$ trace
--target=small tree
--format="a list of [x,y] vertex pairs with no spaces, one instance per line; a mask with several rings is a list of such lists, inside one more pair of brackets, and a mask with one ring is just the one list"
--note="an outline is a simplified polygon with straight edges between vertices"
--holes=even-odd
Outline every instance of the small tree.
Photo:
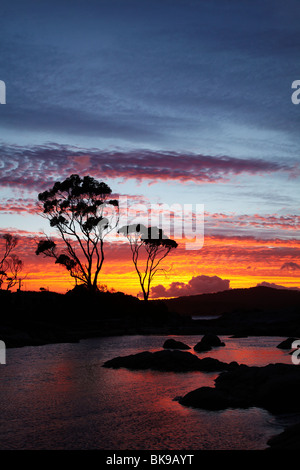
[[100,182],[89,176],[81,178],[77,175],[72,175],[62,182],[56,182],[50,190],[41,193],[37,196],[43,207],[43,215],[50,221],[50,226],[56,228],[65,247],[62,252],[58,252],[57,244],[48,237],[39,241],[36,252],[37,255],[42,254],[54,258],[56,263],[64,266],[75,280],[83,284],[91,291],[98,291],[98,279],[104,260],[104,237],[117,226],[119,214],[118,207],[118,201],[110,199],[111,189],[104,182]]
[[7,282],[7,290],[11,289],[13,287],[20,281],[21,281],[20,274],[23,269],[23,262],[16,255],[12,254],[9,261],[8,260],[9,266],[9,270],[8,270],[6,282]]
[[[129,241],[132,254],[132,260],[136,270],[143,293],[144,300],[148,301],[151,284],[154,277],[160,268],[158,267],[162,260],[168,255],[170,251],[178,246],[177,242],[164,235],[162,230],[155,227],[148,227],[148,228],[141,224],[135,224],[121,227],[118,232],[126,236]],[[143,251],[146,255],[146,259],[143,266],[141,267],[141,259]]]
[[5,234],[1,237],[5,242],[4,248],[4,252],[0,261],[0,289],[2,289],[3,283],[6,282],[8,289],[12,287],[16,284],[19,272],[21,271],[23,263],[17,256],[11,254],[12,250],[17,246],[19,239],[11,234]]

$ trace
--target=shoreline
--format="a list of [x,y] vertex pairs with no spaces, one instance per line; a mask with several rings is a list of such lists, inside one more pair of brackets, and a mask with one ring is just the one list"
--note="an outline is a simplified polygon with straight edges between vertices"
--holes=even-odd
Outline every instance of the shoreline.
[[113,336],[133,336],[137,335],[146,336],[152,335],[177,336],[190,336],[197,335],[201,336],[210,333],[225,336],[231,336],[236,338],[243,337],[261,337],[265,336],[269,337],[274,336],[284,338],[294,336],[294,331],[288,328],[284,329],[273,328],[273,329],[258,328],[240,329],[222,328],[206,324],[206,322],[211,322],[214,320],[205,320],[203,325],[202,321],[196,320],[196,324],[192,324],[181,326],[148,326],[150,325],[139,326],[127,325],[110,328],[105,325],[92,325],[88,328],[86,325],[76,329],[67,329],[53,325],[38,323],[31,325],[33,328],[28,327],[25,329],[18,328],[14,329],[10,326],[0,327],[0,338],[5,344],[7,348],[19,348],[27,346],[35,346],[64,343],[77,343],[81,340],[92,338],[97,338]]
[[[300,337],[300,293],[293,291],[287,292],[269,288],[249,288],[232,290],[218,293],[172,299],[168,301],[152,300],[146,303],[123,293],[98,292],[95,296],[84,292],[71,291],[66,294],[60,294],[52,292],[35,292],[25,291],[13,293],[0,291],[1,308],[2,314],[0,322],[0,339],[4,341],[8,347],[17,347],[66,342],[76,342],[89,337],[160,334],[167,335],[200,335],[211,333],[218,335]],[[195,315],[212,316],[211,319],[193,319]]]

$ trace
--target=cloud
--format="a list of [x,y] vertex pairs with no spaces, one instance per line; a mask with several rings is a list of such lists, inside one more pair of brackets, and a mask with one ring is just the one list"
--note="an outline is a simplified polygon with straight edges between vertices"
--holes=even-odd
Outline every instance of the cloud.
[[95,149],[84,149],[51,143],[43,145],[28,147],[1,144],[0,148],[1,186],[21,187],[33,190],[45,188],[58,179],[64,178],[73,173],[88,174],[96,178],[114,178],[157,181],[171,181],[203,183],[213,183],[226,182],[233,176],[245,174],[259,175],[277,172],[285,172],[293,176],[298,175],[299,169],[296,163],[285,163],[255,158],[237,158],[224,155],[218,156],[170,151],[153,151],[144,149],[128,151],[114,151]]
[[287,262],[283,264],[280,269],[283,270],[291,271],[295,271],[300,270],[300,265],[294,262]]
[[[27,8],[19,1],[17,12],[10,1],[4,1],[5,20],[1,29],[3,48],[1,56],[1,72],[8,76],[12,96],[18,105],[7,109],[5,119],[8,124],[36,131],[42,129],[88,135],[137,138],[144,134],[167,134],[186,133],[192,125],[198,136],[205,124],[214,131],[219,120],[228,117],[238,122],[253,123],[259,128],[270,126],[297,131],[297,121],[290,118],[290,103],[281,87],[285,87],[286,77],[292,77],[296,67],[294,57],[298,34],[296,24],[297,8],[291,8],[293,15],[287,13],[288,5],[278,14],[279,2],[268,2],[260,8],[260,19],[258,23],[256,2],[190,2],[187,9],[185,2],[138,2],[91,2],[91,9],[87,10],[82,2],[75,2],[70,16],[65,2],[26,2]],[[65,20],[61,25],[57,20],[57,10]],[[282,22],[289,16],[288,26]],[[33,7],[35,15],[29,15]],[[220,70],[223,79],[219,82]]]
[[[30,214],[41,214],[41,207],[38,202],[38,198],[31,198],[6,198],[0,199],[0,214],[23,214],[21,215]],[[146,198],[141,195],[134,195],[119,193],[111,193],[111,199],[118,199],[121,197],[127,200],[136,204],[142,204],[146,205],[148,202]]]
[[296,287],[287,287],[275,284],[276,283],[271,283],[264,281],[262,282],[257,284],[257,287],[261,286],[273,288],[277,289],[294,290],[300,291],[300,288]]
[[8,198],[10,199],[5,199],[0,202],[0,214],[35,214],[40,213],[40,208],[38,207],[37,200],[30,198],[24,199],[26,198]]
[[230,280],[222,279],[217,276],[213,276],[199,275],[189,280],[187,284],[180,282],[174,282],[170,284],[169,288],[165,288],[162,284],[151,288],[151,298],[169,297],[173,297],[211,293],[227,290],[230,288]]
[[222,228],[226,227],[230,228],[232,227],[235,231],[237,227],[246,228],[256,228],[265,230],[270,229],[290,230],[291,231],[300,229],[300,216],[293,214],[286,214],[281,216],[276,214],[267,214],[263,215],[257,214],[250,215],[244,214],[233,214],[213,213],[205,212],[206,222],[206,228],[219,228],[222,224]]

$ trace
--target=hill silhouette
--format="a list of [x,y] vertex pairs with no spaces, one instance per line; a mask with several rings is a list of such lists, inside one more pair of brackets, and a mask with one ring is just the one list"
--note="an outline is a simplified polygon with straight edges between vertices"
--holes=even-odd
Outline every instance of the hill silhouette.
[[170,311],[176,312],[181,315],[195,316],[208,315],[220,315],[237,310],[241,312],[249,312],[254,310],[267,311],[271,309],[277,309],[290,308],[300,304],[300,291],[284,289],[278,289],[262,286],[255,287],[231,289],[221,292],[180,297],[171,299],[166,299],[163,301]]
[[83,288],[76,288],[64,294],[46,291],[38,292],[34,291],[10,292],[0,290],[1,317],[0,322],[0,339],[4,341],[7,347],[16,347],[28,345],[39,345],[58,342],[78,341],[83,338],[104,336],[111,335],[143,333],[145,328],[156,331],[156,328],[172,326],[176,322],[181,322],[178,315],[169,313],[167,308],[162,302],[146,303],[137,298],[120,292],[96,292],[92,294]]
[[[218,334],[300,336],[300,291],[280,290],[267,287],[257,287],[245,289],[234,289],[213,294],[204,294],[165,300],[154,300],[146,303],[132,296],[121,293],[99,292],[92,294],[81,288],[72,290],[66,294],[45,291],[41,292],[14,292],[0,291],[1,318],[0,323],[0,339],[4,341],[7,347],[17,347],[29,345],[40,345],[49,343],[78,341],[84,338],[117,335],[148,334],[178,334],[189,335],[213,333]],[[213,320],[192,320],[193,315],[217,315],[221,316]]]
[[178,314],[191,316],[212,315],[219,315],[219,318],[211,320],[193,320],[195,330],[202,329],[206,333],[210,332],[220,334],[275,336],[300,336],[300,292],[294,290],[278,289],[262,286],[243,289],[234,289],[212,294],[205,294],[188,297],[167,300],[165,303],[168,309]]

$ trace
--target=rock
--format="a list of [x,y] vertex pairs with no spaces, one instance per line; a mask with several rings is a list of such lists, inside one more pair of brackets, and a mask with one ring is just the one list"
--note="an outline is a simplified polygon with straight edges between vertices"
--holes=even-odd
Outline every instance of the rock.
[[219,409],[230,407],[240,407],[245,408],[254,406],[263,408],[275,414],[279,413],[300,412],[299,394],[300,384],[300,369],[297,365],[281,364],[269,364],[268,366],[262,367],[251,367],[244,365],[238,365],[220,374],[215,381],[215,387],[200,393],[198,388],[196,393],[192,396],[192,401],[189,399],[188,394],[181,399],[181,403],[205,409],[216,409],[216,405],[214,402],[219,396],[220,400]]
[[[257,405],[262,407],[275,414],[278,413],[286,413],[299,412],[300,410],[299,396],[300,384],[300,373],[287,373],[283,370],[279,370],[279,374],[269,376],[259,388],[258,386],[255,398]],[[298,366],[290,366],[293,367],[298,368]]]
[[213,334],[207,334],[205,335],[204,335],[200,342],[199,342],[195,345],[194,350],[198,352],[204,352],[208,351],[212,349],[212,347],[216,347],[225,346],[225,343],[221,341],[217,335]]
[[171,338],[172,339],[167,339],[164,343],[163,348],[170,349],[180,349],[184,350],[191,349],[189,346],[184,343],[180,341],[175,340]]
[[187,406],[195,407],[200,408],[212,410],[218,410],[227,408],[231,406],[231,402],[228,396],[221,391],[215,388],[211,387],[202,387],[190,392],[183,397],[178,400],[180,404]]
[[264,367],[250,367],[242,365],[226,374],[222,374],[218,376],[215,382],[215,386],[236,399],[242,399],[245,403],[246,401],[252,406],[256,406],[261,407],[273,413],[288,412],[300,410],[299,394],[300,380],[300,368],[292,364],[270,364]]
[[297,338],[290,337],[288,338],[277,345],[277,348],[284,349],[291,349],[292,347],[292,343],[297,340],[299,339]]
[[142,370],[147,369],[163,371],[183,372],[194,371],[202,371],[209,372],[229,370],[233,369],[238,365],[235,363],[228,364],[213,358],[205,358],[201,359],[192,353],[175,350],[161,350],[163,351],[149,352],[144,352],[132,355],[120,357],[117,357],[104,363],[102,367],[113,368],[127,368],[133,370]]

